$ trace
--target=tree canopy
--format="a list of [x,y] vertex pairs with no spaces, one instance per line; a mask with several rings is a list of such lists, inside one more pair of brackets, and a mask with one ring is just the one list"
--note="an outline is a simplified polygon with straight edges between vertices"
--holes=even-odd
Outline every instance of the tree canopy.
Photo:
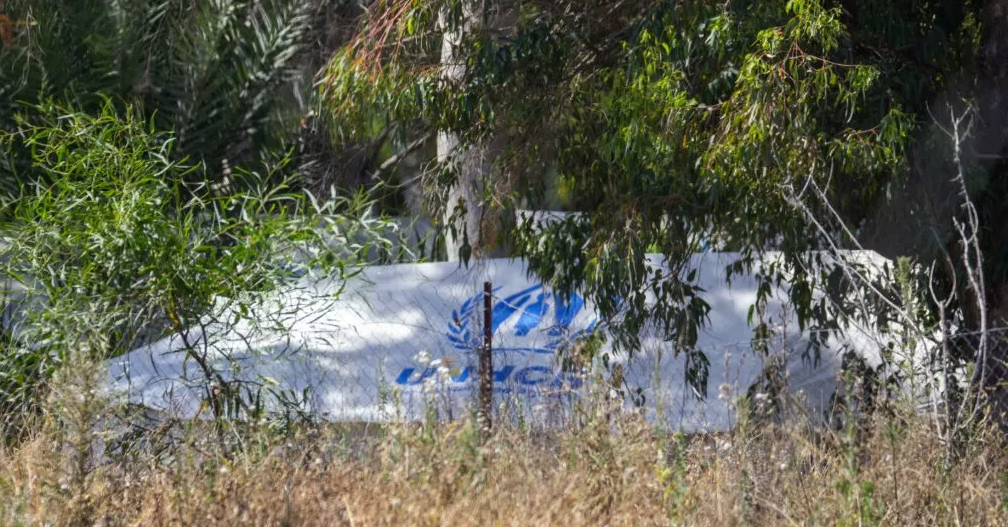
[[[954,146],[941,131],[950,128],[950,117],[990,103],[983,80],[991,76],[989,52],[999,2],[846,0],[553,2],[535,1],[382,0],[372,4],[349,45],[333,58],[320,84],[332,122],[348,137],[366,137],[392,120],[419,137],[434,131],[458,136],[457,158],[479,150],[494,166],[475,175],[459,159],[443,158],[428,173],[428,197],[433,209],[456,206],[444,201],[453,185],[478,185],[480,202],[465,204],[497,238],[466,231],[465,240],[487,249],[504,242],[514,256],[528,257],[534,271],[562,288],[586,291],[607,317],[620,316],[631,334],[648,320],[656,320],[669,337],[688,349],[706,312],[702,293],[691,286],[689,259],[701,240],[752,255],[768,250],[782,250],[786,263],[765,278],[769,284],[786,271],[792,280],[790,296],[802,321],[811,321],[817,312],[807,281],[815,278],[809,250],[872,247],[889,256],[912,256],[925,265],[944,254],[954,256],[941,269],[949,278],[961,273],[964,263],[950,221],[962,213],[947,184],[957,172],[953,149],[965,148],[957,163],[988,220],[981,236],[988,249],[1001,246],[990,213],[1004,202],[1001,170],[983,164],[984,155],[999,157],[1004,141],[980,153],[992,132],[979,131]],[[550,187],[572,216],[543,225],[512,211],[544,205]],[[671,273],[646,266],[647,253],[661,253]],[[456,40],[452,65],[441,51],[447,35]],[[985,263],[988,273],[1005,266],[996,256]],[[656,296],[655,307],[644,308],[648,291]],[[966,280],[947,280],[964,291]]]

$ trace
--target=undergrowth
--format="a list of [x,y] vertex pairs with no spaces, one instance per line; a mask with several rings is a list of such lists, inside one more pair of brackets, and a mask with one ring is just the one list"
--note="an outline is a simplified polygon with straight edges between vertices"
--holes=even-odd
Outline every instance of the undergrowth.
[[944,467],[942,449],[935,446],[933,431],[925,420],[891,413],[865,419],[858,427],[835,431],[792,423],[775,424],[749,420],[731,434],[663,434],[638,418],[598,410],[575,427],[554,432],[502,426],[485,442],[471,422],[355,426],[319,425],[282,433],[253,427],[228,432],[243,448],[215,449],[221,438],[213,427],[188,427],[176,435],[169,453],[154,449],[123,455],[111,453],[86,468],[70,463],[76,455],[59,429],[46,425],[23,443],[0,452],[0,525],[17,525],[787,525],[996,525],[1008,522],[1008,459],[995,432],[973,435],[965,453],[952,467]]

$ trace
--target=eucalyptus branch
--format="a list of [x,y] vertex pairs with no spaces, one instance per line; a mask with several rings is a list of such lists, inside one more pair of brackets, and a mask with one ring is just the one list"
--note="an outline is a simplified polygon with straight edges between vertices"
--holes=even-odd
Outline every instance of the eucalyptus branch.
[[428,142],[433,136],[433,132],[427,132],[417,139],[409,143],[399,152],[385,160],[371,176],[371,180],[378,180],[382,178],[387,171],[394,170],[408,156]]

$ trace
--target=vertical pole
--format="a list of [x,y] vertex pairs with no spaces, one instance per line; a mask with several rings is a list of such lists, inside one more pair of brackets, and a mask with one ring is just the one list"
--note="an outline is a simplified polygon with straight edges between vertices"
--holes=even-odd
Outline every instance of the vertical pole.
[[493,310],[492,297],[492,284],[487,280],[484,284],[484,322],[483,327],[484,331],[483,342],[479,355],[479,381],[478,424],[484,440],[488,437],[492,426],[491,415],[493,400],[492,342],[492,314]]

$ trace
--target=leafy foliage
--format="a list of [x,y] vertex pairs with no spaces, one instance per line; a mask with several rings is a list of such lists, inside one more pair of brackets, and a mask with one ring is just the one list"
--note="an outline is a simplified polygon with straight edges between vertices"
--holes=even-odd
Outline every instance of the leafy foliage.
[[[182,0],[105,1],[10,0],[2,8],[9,18],[26,22],[13,29],[9,48],[0,57],[0,127],[11,128],[15,114],[50,98],[65,101],[84,111],[98,112],[109,98],[122,110],[130,104],[160,129],[175,132],[174,160],[188,157],[206,168],[191,173],[197,180],[209,174],[227,190],[228,174],[240,167],[262,171],[275,164],[298,139],[300,121],[308,112],[306,101],[298,99],[311,83],[304,73],[303,55],[312,32],[314,3],[286,0],[215,0],[195,3]],[[18,181],[31,181],[30,159],[24,157],[15,180],[6,179],[4,192],[15,195]]]
[[[0,359],[0,412],[3,428],[15,426],[41,403],[38,394],[51,374],[70,354],[83,349],[100,359],[119,355],[170,330],[173,334],[218,320],[228,327],[255,316],[252,311],[269,292],[292,285],[309,270],[340,280],[350,276],[375,242],[383,225],[375,220],[360,220],[370,203],[361,196],[321,201],[280,183],[269,173],[236,172],[246,190],[221,196],[212,192],[206,182],[191,186],[193,169],[173,160],[174,136],[158,132],[130,110],[120,115],[109,103],[95,116],[49,105],[20,120],[17,135],[4,136],[6,142],[17,140],[31,149],[33,168],[46,176],[24,191],[13,204],[12,220],[5,225],[4,274],[21,284],[26,293],[18,300],[22,309]],[[226,397],[236,394],[198,346],[190,348],[187,356]],[[216,414],[222,404],[207,394]]]
[[[323,86],[335,122],[347,123],[349,133],[371,134],[365,117],[384,107],[393,119],[415,127],[458,133],[463,146],[485,144],[489,137],[508,146],[495,160],[507,177],[489,186],[500,211],[543,203],[545,168],[555,171],[567,208],[585,213],[545,224],[525,216],[508,235],[515,255],[527,257],[535,272],[565,290],[582,289],[609,319],[621,318],[620,342],[633,350],[638,328],[655,320],[677,350],[689,352],[697,365],[705,360],[692,346],[707,314],[702,291],[696,288],[688,261],[701,239],[751,256],[770,249],[783,251],[784,261],[762,275],[767,287],[787,275],[794,284],[789,293],[803,325],[825,310],[813,305],[810,282],[821,279],[809,250],[848,244],[845,233],[821,237],[792,204],[811,183],[825,189],[836,210],[816,210],[857,226],[886,198],[887,186],[907,169],[907,148],[922,120],[928,95],[944,88],[960,67],[957,61],[975,55],[974,5],[955,2],[893,4],[880,1],[783,0],[752,2],[473,2],[485,23],[471,28],[461,14],[463,1],[377,1],[354,42],[333,59]],[[442,82],[438,38],[449,31],[464,32],[465,77],[461,83]],[[659,252],[672,272],[663,272],[648,264],[648,252]],[[430,181],[441,188],[455,184],[451,173]],[[450,162],[437,170],[451,172]]]

